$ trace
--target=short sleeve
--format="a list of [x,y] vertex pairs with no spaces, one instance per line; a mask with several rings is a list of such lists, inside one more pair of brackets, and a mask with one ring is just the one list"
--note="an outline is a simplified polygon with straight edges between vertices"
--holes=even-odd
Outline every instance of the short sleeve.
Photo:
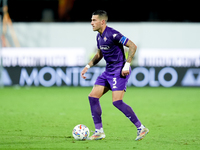
[[113,40],[121,44],[126,45],[126,43],[127,43],[129,39],[120,33],[118,32],[117,32],[113,34]]
[[98,38],[99,38],[98,34],[96,38],[97,44],[97,48],[100,49],[99,42]]

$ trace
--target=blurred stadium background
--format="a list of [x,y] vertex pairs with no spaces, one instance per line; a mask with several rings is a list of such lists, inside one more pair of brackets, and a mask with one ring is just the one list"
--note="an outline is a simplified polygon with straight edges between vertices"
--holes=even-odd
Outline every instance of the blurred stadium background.
[[[0,116],[1,120],[0,127],[0,149],[62,149],[116,149],[140,149],[161,150],[178,149],[183,150],[200,149],[200,137],[198,133],[200,126],[199,92],[200,82],[200,13],[198,1],[192,0],[188,1],[170,0],[160,1],[156,0],[44,0],[0,0]],[[132,72],[128,84],[127,92],[124,98],[127,104],[131,105],[138,116],[150,130],[149,135],[140,142],[134,142],[136,134],[136,129],[111,103],[111,92],[102,97],[101,101],[104,128],[107,137],[104,141],[76,142],[72,136],[72,130],[74,126],[81,123],[87,125],[91,131],[95,128],[92,119],[87,97],[98,75],[104,70],[105,64],[103,60],[96,66],[89,69],[87,75],[87,80],[83,80],[79,75],[82,69],[94,55],[96,51],[96,32],[93,32],[90,23],[92,12],[98,9],[107,10],[109,17],[108,25],[116,29],[136,43],[138,48],[132,64]]]
[[109,16],[108,26],[115,28],[135,42],[138,47],[137,52],[132,63],[132,74],[128,84],[130,86],[142,87],[147,86],[155,87],[162,86],[166,87],[179,86],[200,86],[200,12],[197,1],[193,0],[184,2],[177,0],[164,0],[166,1],[150,0],[135,1],[127,0],[98,0],[98,2],[90,0],[0,0],[1,36],[1,46],[0,54],[1,58],[0,77],[0,86],[11,86],[15,85],[26,86],[69,86],[92,86],[97,76],[103,71],[105,64],[103,60],[95,67],[90,69],[87,75],[88,79],[85,81],[80,78],[80,72],[85,65],[94,55],[96,51],[96,32],[93,32],[90,23],[92,12],[98,9],[103,9],[107,11]]

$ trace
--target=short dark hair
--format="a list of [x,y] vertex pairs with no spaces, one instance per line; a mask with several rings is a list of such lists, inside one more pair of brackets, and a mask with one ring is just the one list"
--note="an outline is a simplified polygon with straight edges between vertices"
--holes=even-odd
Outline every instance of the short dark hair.
[[96,11],[91,14],[94,15],[98,15],[103,18],[104,18],[107,23],[108,17],[107,12],[103,10],[96,10]]

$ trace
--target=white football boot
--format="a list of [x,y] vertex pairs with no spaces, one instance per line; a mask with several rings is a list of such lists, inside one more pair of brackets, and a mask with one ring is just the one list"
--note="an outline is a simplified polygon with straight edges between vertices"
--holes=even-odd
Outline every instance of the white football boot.
[[104,132],[100,132],[99,130],[95,130],[95,131],[92,136],[87,139],[88,140],[100,140],[105,139],[106,136]]
[[142,140],[148,133],[149,131],[149,129],[145,127],[144,128],[140,129],[142,128],[137,129],[138,131],[137,132],[137,136],[135,140],[138,141]]

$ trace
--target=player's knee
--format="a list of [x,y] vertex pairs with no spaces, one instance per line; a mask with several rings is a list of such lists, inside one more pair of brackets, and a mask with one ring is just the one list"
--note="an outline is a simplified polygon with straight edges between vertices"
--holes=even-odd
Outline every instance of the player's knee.
[[88,97],[94,97],[95,96],[92,92],[90,93],[89,93]]
[[98,98],[100,98],[98,95],[91,93],[87,96],[89,97]]
[[88,96],[90,97],[99,98],[103,95],[99,92],[93,91],[91,91],[91,92]]

